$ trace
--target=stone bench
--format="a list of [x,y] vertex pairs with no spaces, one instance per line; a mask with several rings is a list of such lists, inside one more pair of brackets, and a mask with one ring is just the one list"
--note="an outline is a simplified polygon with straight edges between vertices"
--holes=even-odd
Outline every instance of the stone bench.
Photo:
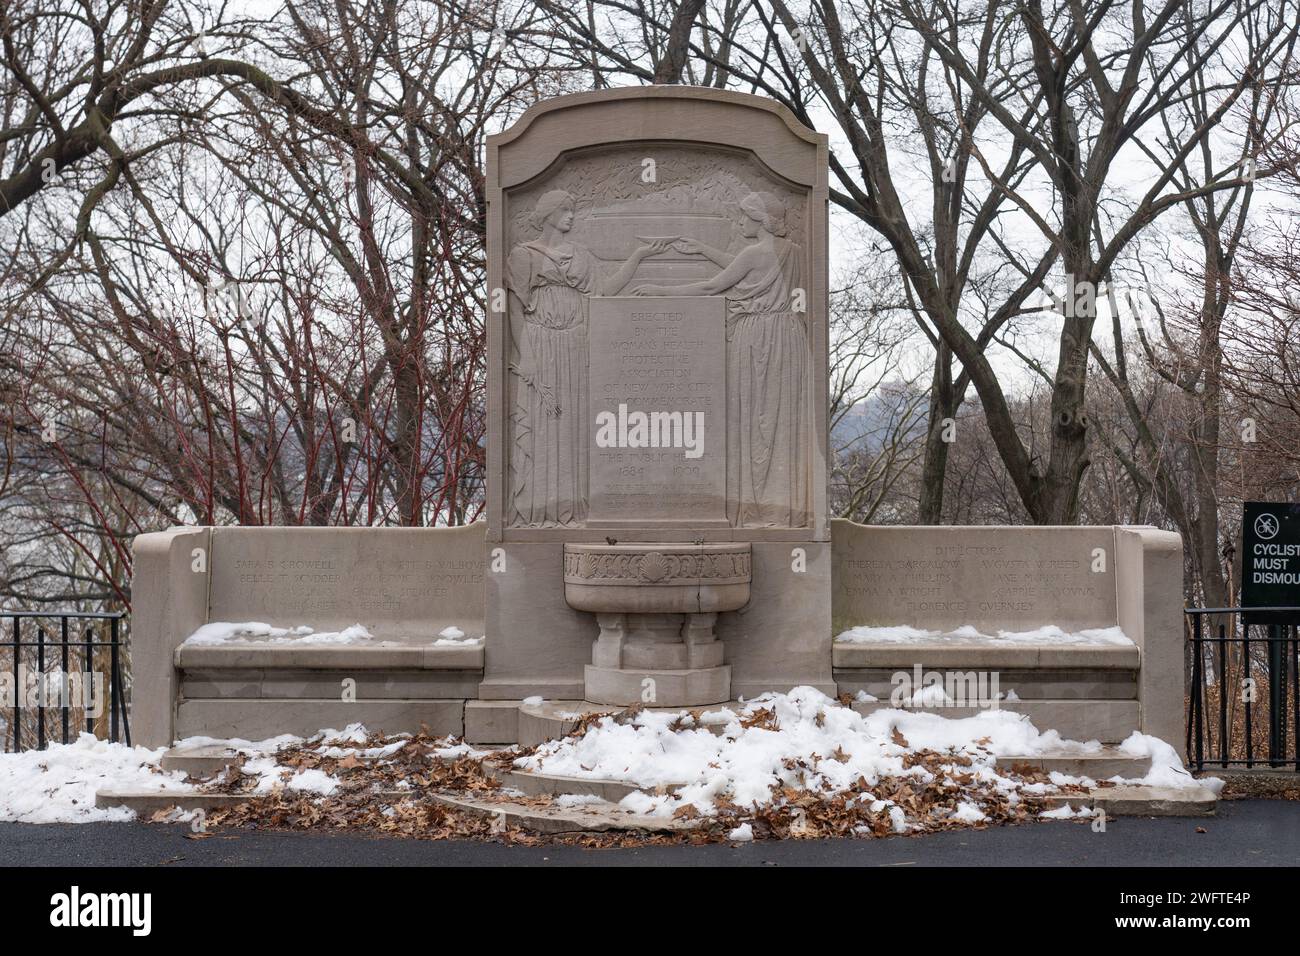
[[[436,644],[445,628],[456,627],[469,639],[484,635],[484,532],[482,524],[456,528],[178,528],[135,538],[132,650],[134,674],[133,728],[135,741],[154,747],[192,736],[257,740],[285,733],[307,734],[360,721],[373,730],[463,734],[465,701],[475,697],[483,675],[484,643]],[[242,636],[216,643],[185,643],[201,626],[217,622],[259,622],[279,628],[310,627],[316,632],[337,632],[360,622],[371,636],[356,643],[330,643]]]
[[[358,720],[371,729],[418,730],[422,724],[439,733],[463,733],[463,711],[458,702],[475,697],[483,668],[483,643],[461,647],[392,643],[381,646],[277,645],[182,645],[175,650],[175,667],[179,682],[175,735],[182,739],[190,736],[264,738],[287,732],[305,735],[325,727],[339,727]],[[344,680],[351,681],[356,703],[340,700]]]
[[1015,646],[1002,645],[993,641],[983,644],[946,644],[939,640],[905,644],[895,643],[848,642],[837,640],[833,646],[833,666],[838,669],[911,667],[914,663],[993,669],[1009,671],[1051,668],[1089,670],[1138,671],[1140,654],[1138,646],[1072,646],[1027,644]]
[[[487,634],[483,644],[436,645],[438,634],[454,626],[473,638],[485,633],[485,527],[418,529],[179,528],[136,538],[132,622],[134,739],[154,747],[188,736],[263,738],[287,732],[303,734],[360,721],[375,730],[465,733],[481,743],[515,741],[519,699],[539,692],[483,694],[485,664],[500,653],[502,633]],[[1055,729],[1065,736],[1114,742],[1139,729],[1178,745],[1182,734],[1181,546],[1178,536],[1149,528],[867,527],[841,521],[831,523],[832,630],[801,634],[835,678],[826,691],[865,697],[854,706],[863,711],[887,705],[899,673],[997,674],[1006,709],[1024,713],[1042,730]],[[362,623],[374,637],[361,644],[307,644],[258,640],[210,644],[184,643],[201,625],[254,620],[284,628],[306,625],[323,632]],[[1119,627],[1132,643],[1077,645],[996,638],[999,631],[1025,632],[1048,623],[1070,632]],[[916,627],[932,633],[908,642],[834,639],[856,627]],[[756,566],[755,582],[796,580],[789,572],[790,547],[777,543],[771,561]],[[558,633],[554,618],[537,608],[525,625],[536,637],[534,654],[544,655]],[[511,583],[531,577],[523,546],[514,545]],[[737,632],[732,655],[753,652],[744,632]],[[972,708],[947,707],[944,716],[966,716]],[[965,625],[988,637],[957,634]],[[754,627],[753,608],[740,624]],[[557,574],[554,601],[563,602]]]
[[424,671],[482,671],[484,646],[481,642],[462,646],[429,646],[396,643],[386,646],[272,645],[229,644],[225,645],[181,645],[175,649],[175,666],[182,671],[281,669],[299,668],[327,671],[419,670]]
[[[833,672],[840,692],[869,699],[854,705],[862,711],[888,706],[893,688],[913,689],[914,673],[948,675],[996,675],[1000,693],[1015,692],[998,706],[1026,714],[1040,730],[1055,729],[1066,737],[1120,741],[1135,729],[1158,736],[1177,747],[1183,738],[1182,555],[1180,536],[1149,527],[870,527],[839,520],[832,523]],[[1071,643],[1023,636],[1051,624],[1070,634],[1118,627],[1132,643]],[[913,628],[930,632],[922,636],[872,639],[876,628]],[[967,716],[979,707],[935,707],[946,716]],[[854,642],[844,639],[853,628],[865,628]],[[1015,632],[1015,639],[998,638],[999,632]]]

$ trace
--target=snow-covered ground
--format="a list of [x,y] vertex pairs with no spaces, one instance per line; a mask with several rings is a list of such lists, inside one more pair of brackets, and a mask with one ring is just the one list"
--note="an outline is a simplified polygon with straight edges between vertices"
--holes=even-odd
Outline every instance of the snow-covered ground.
[[[644,789],[622,800],[624,809],[657,816],[735,814],[846,795],[877,814],[886,814],[897,833],[924,827],[916,806],[902,806],[900,783],[919,791],[939,781],[938,790],[958,798],[943,809],[943,825],[980,823],[998,815],[993,805],[1017,806],[1025,796],[1049,794],[1073,785],[1090,787],[1096,782],[1055,773],[1031,781],[995,767],[995,757],[1098,753],[1100,743],[1063,740],[1055,731],[1040,732],[1023,716],[995,709],[962,719],[885,708],[864,716],[814,689],[800,686],[785,694],[763,694],[734,711],[625,712],[598,718],[582,734],[547,742],[513,762],[520,769],[572,777],[633,783]],[[179,773],[163,774],[157,769],[163,751],[109,744],[84,734],[76,743],[16,754],[0,754],[0,820],[44,823],[131,819],[128,809],[95,810],[95,791],[102,789],[192,789]],[[240,770],[254,795],[284,790],[322,799],[336,793],[342,779],[329,772],[335,763],[389,765],[407,753],[410,736],[372,737],[358,724],[339,731],[325,731],[306,739],[286,735],[264,741],[219,741],[246,755]],[[1215,786],[1217,781],[1193,780],[1168,743],[1136,733],[1119,748],[1126,754],[1151,757],[1151,771],[1138,782],[1168,787]],[[449,737],[427,752],[430,760],[479,759],[489,755]],[[307,766],[284,755],[305,747],[326,760],[325,769]],[[1044,813],[1048,819],[1087,815],[1086,811]],[[184,747],[219,743],[206,738],[189,738]],[[734,839],[745,840],[744,820],[738,820]],[[567,798],[563,805],[591,802],[590,798]],[[413,786],[404,776],[397,789]]]
[[[235,644],[400,646],[406,642],[377,640],[366,626],[358,623],[338,631],[318,631],[307,625],[280,627],[261,622],[212,622],[200,627],[182,643],[189,645],[226,645]],[[450,626],[443,629],[431,643],[435,646],[462,646],[482,643],[483,637],[469,637],[458,627]]]
[[[164,790],[182,792],[195,790],[182,772],[163,773],[158,766],[166,748],[152,749],[109,743],[84,733],[73,743],[17,753],[0,753],[0,822],[73,823],[132,820],[135,813],[125,808],[96,809],[94,796],[98,790]],[[178,742],[178,747],[189,748],[221,744],[246,755],[242,773],[259,778],[252,793],[264,795],[278,789],[326,795],[335,792],[339,781],[320,770],[281,766],[275,758],[278,750],[310,743],[321,756],[340,758],[351,755],[360,760],[381,760],[397,752],[408,742],[405,736],[392,737],[383,747],[364,747],[369,735],[359,723],[339,731],[325,730],[309,739],[286,734],[262,741],[233,740],[193,737]],[[440,760],[485,754],[464,744],[451,742],[433,752]]]
[[[1040,732],[1023,716],[994,709],[963,720],[886,708],[864,716],[808,686],[783,694],[765,694],[748,702],[739,712],[723,709],[699,717],[644,710],[630,719],[602,718],[580,735],[546,743],[514,763],[521,769],[571,777],[628,782],[665,791],[653,796],[638,791],[623,800],[624,807],[640,813],[670,817],[689,804],[701,815],[716,814],[719,797],[748,810],[771,803],[783,787],[825,796],[876,785],[881,780],[912,777],[921,785],[934,781],[933,772],[913,758],[923,750],[952,756],[951,770],[1004,795],[1014,804],[1020,792],[1044,793],[1066,784],[1092,785],[1094,781],[1053,773],[1050,789],[1031,789],[995,768],[995,757],[1098,753],[1101,743],[1065,741],[1054,731]],[[1139,782],[1169,786],[1197,786],[1172,747],[1155,738],[1134,733],[1122,747],[1127,754],[1152,757],[1152,770]],[[960,808],[970,823],[984,818],[977,800]]]
[[929,630],[903,625],[892,626],[858,626],[845,630],[834,639],[839,642],[871,644],[890,643],[900,644],[941,642],[958,646],[998,644],[1036,646],[1131,646],[1135,643],[1118,627],[1112,627],[1069,632],[1053,624],[1026,631],[1013,631],[999,630],[993,633],[984,633],[969,624],[951,631]]
[[124,808],[100,809],[95,808],[95,795],[98,790],[161,789],[181,791],[191,790],[181,773],[162,774],[157,768],[164,749],[153,750],[109,743],[83,732],[75,742],[68,744],[52,744],[46,749],[0,754],[0,822],[71,823],[131,820],[135,814]]

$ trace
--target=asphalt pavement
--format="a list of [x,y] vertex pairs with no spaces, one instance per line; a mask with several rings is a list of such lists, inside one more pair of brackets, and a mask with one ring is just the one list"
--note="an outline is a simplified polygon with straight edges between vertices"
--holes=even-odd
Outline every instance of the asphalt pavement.
[[187,826],[134,823],[51,825],[0,823],[0,866],[131,866],[154,867],[221,866],[704,866],[853,866],[899,867],[1080,866],[1088,867],[1169,866],[1300,866],[1300,802],[1250,800],[1221,802],[1216,818],[1122,818],[1109,820],[1104,832],[1094,832],[1089,823],[1055,822],[945,832],[916,837],[758,842],[743,845],[657,846],[628,849],[593,849],[556,845],[528,847],[462,840],[426,841],[349,833],[219,830],[203,840],[189,839]]

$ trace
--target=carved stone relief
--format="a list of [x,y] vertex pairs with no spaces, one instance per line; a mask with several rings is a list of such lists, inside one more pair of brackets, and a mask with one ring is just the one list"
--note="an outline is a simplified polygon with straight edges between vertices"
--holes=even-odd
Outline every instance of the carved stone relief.
[[751,557],[748,551],[704,550],[698,547],[672,547],[665,545],[657,547],[647,546],[643,551],[601,552],[595,550],[566,552],[564,566],[565,580],[574,583],[601,581],[658,585],[670,585],[703,580],[712,583],[749,582],[751,574]]
[[[590,348],[591,297],[722,297],[726,345],[715,369],[701,371],[699,355],[678,374],[725,384],[725,435],[708,435],[725,449],[725,500],[718,522],[738,527],[806,527],[810,518],[809,457],[813,445],[803,192],[774,177],[746,151],[641,144],[570,156],[545,177],[510,194],[506,227],[509,353],[506,525],[513,527],[580,527],[588,524],[594,422],[590,399],[591,371],[615,357]],[[664,329],[664,348],[689,341],[689,333]],[[651,501],[653,494],[627,494],[612,500]],[[657,514],[621,516],[654,525]],[[636,464],[637,435],[633,432],[629,468]],[[712,315],[708,310],[687,308],[686,317]],[[603,369],[606,386],[622,372]],[[624,403],[619,413],[635,417],[637,410]]]

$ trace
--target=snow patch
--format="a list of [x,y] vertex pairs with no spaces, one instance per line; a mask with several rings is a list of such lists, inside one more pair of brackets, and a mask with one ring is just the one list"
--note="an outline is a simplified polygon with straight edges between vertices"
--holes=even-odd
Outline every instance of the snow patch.
[[754,838],[752,827],[749,823],[743,823],[730,831],[728,834],[728,839],[734,842],[752,842]]
[[374,637],[365,626],[358,623],[337,632],[318,632],[306,625],[285,628],[277,627],[261,622],[211,622],[200,627],[184,641],[183,645],[200,646],[212,646],[229,644],[318,645],[350,645],[374,642]]
[[554,798],[553,805],[559,807],[576,807],[596,805],[602,805],[608,802],[598,796],[589,794],[563,794]]
[[0,821],[34,823],[73,823],[134,820],[135,812],[123,807],[101,809],[95,807],[95,793],[100,790],[163,790],[179,792],[191,791],[193,787],[184,783],[184,772],[163,773],[157,769],[165,748],[153,750],[106,742],[84,732],[72,744],[50,744],[47,749],[0,754]]
[[474,646],[485,642],[485,636],[468,637],[464,631],[454,626],[450,626],[440,631],[437,639],[433,642],[434,646]]
[[837,642],[855,644],[883,644],[932,643],[939,642],[957,645],[966,644],[1024,646],[1132,646],[1134,642],[1117,626],[1069,632],[1055,625],[1046,625],[1032,630],[1020,631],[999,630],[993,634],[984,633],[972,625],[964,625],[952,631],[929,630],[903,625],[891,626],[856,626],[842,632],[834,638]]

